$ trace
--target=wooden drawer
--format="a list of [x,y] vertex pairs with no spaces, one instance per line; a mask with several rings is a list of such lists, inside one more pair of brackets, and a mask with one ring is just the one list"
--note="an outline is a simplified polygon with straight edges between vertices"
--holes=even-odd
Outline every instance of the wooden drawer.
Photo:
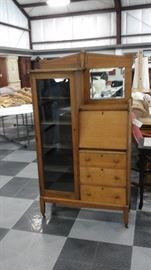
[[111,149],[127,149],[128,126],[128,112],[126,111],[81,111],[80,114],[80,141],[79,146],[80,148]]
[[117,169],[104,168],[90,167],[80,167],[80,183],[83,184],[100,185],[122,187],[126,187],[126,172],[125,170]]
[[80,160],[80,167],[90,167],[109,168],[113,168],[126,169],[126,154],[124,153],[112,151],[108,152],[110,151],[103,152],[105,151],[82,151],[81,149],[79,158]]
[[95,202],[106,205],[106,204],[121,205],[125,205],[126,203],[126,189],[122,188],[103,187],[99,186],[83,185],[81,185],[80,188],[81,200],[84,201],[91,202]]

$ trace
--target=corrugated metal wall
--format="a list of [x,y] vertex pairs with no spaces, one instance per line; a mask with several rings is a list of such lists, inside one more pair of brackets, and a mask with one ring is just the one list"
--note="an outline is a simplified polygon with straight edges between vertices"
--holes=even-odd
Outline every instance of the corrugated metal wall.
[[[29,33],[26,31],[2,25],[0,25],[0,46],[5,47],[11,47],[16,48],[29,49]],[[0,22],[14,25],[25,28],[28,28],[28,21],[26,18],[17,7],[11,0],[0,0]]]

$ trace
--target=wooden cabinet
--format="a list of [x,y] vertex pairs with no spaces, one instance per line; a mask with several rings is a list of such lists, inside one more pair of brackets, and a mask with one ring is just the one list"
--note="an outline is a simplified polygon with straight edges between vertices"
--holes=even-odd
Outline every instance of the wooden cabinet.
[[18,59],[19,72],[20,82],[21,80],[21,85],[22,89],[24,87],[30,87],[30,76],[31,62],[30,57],[21,57],[21,55]]
[[[40,69],[32,71],[31,77],[35,120],[38,164],[40,188],[40,199],[41,211],[44,216],[45,212],[45,202],[61,203],[73,206],[99,208],[123,210],[124,216],[124,223],[128,226],[128,212],[130,201],[130,162],[131,136],[130,113],[130,95],[131,75],[132,57],[128,55],[126,56],[119,56],[103,55],[87,53],[81,53],[54,60],[48,60],[40,61]],[[100,87],[106,85],[100,81],[100,75],[104,72],[110,71],[114,68],[114,72],[109,72],[113,76],[108,75],[109,81],[116,80],[122,81],[122,90],[119,97],[119,89],[107,85],[105,89]],[[100,83],[99,91],[93,88],[97,81],[97,86]],[[124,78],[122,73],[124,69]]]
[[7,85],[7,71],[6,62],[6,58],[4,57],[0,57],[0,87],[8,86]]

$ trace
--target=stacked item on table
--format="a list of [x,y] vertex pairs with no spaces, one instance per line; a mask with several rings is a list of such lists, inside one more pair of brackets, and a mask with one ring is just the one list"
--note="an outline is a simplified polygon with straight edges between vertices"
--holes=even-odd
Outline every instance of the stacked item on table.
[[138,119],[141,118],[148,117],[150,113],[149,110],[149,109],[151,105],[151,96],[149,94],[138,92],[133,92],[132,95],[132,110],[135,114]]
[[32,102],[31,88],[27,88],[25,87],[17,91],[11,87],[7,86],[7,87],[0,88],[0,108],[5,108],[9,107],[22,105],[25,104],[31,104]]

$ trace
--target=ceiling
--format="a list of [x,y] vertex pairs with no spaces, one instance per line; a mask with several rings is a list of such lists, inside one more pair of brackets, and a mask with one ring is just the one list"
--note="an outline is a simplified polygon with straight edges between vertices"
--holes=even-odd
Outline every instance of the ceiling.
[[71,2],[67,7],[52,8],[47,5],[46,0],[13,0],[14,3],[18,5],[18,6],[29,19],[32,20],[51,18],[58,17],[69,16],[85,14],[89,14],[101,12],[114,12],[114,11],[118,12],[124,10],[140,9],[145,8],[151,8],[151,0],[97,0],[71,0]]

